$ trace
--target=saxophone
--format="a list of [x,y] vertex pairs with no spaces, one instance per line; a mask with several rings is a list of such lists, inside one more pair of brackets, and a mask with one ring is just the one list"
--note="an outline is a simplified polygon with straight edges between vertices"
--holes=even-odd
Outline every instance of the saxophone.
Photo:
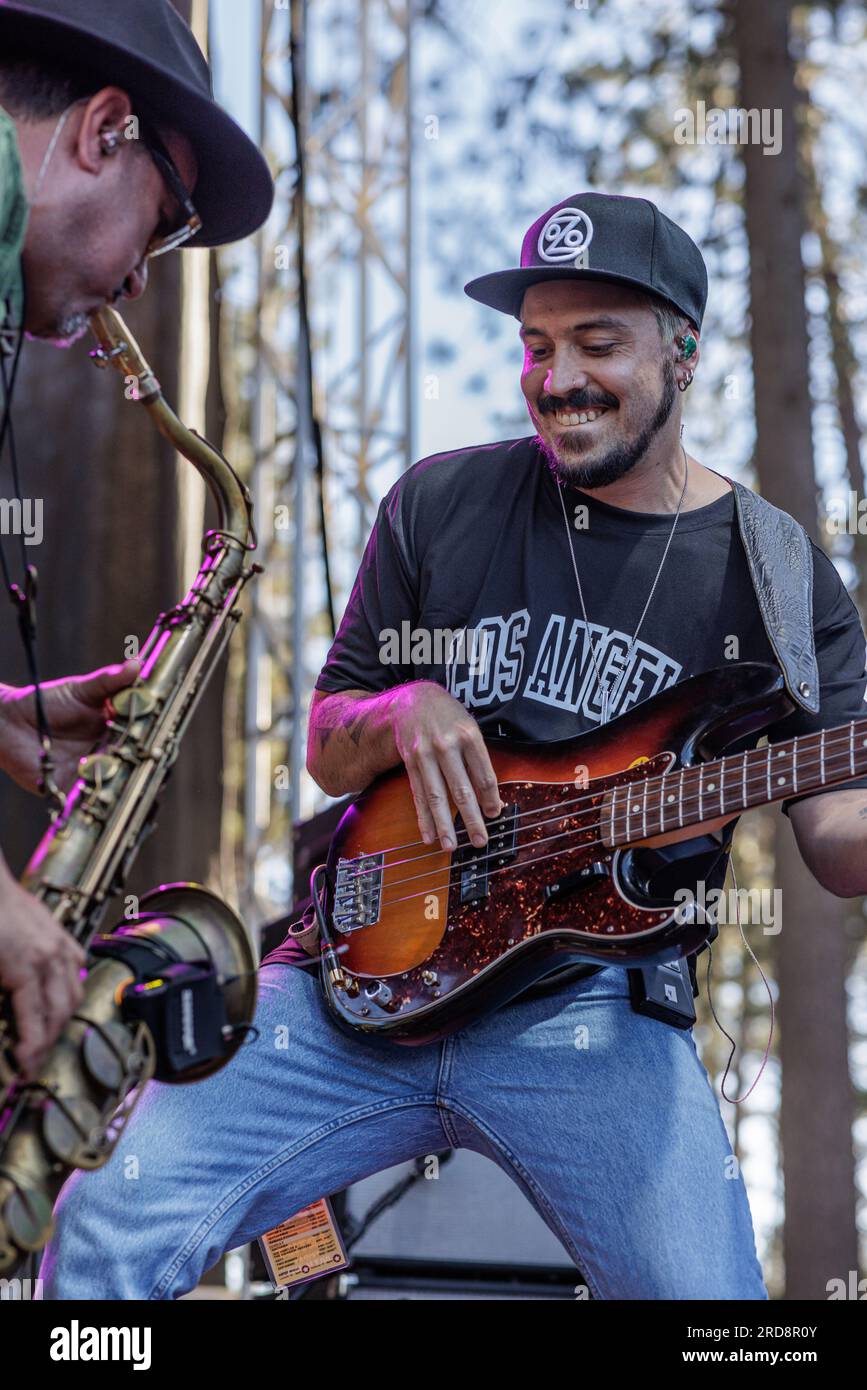
[[104,734],[79,764],[79,776],[27,865],[22,882],[88,951],[84,1000],[51,1051],[36,1080],[27,1083],[16,1069],[12,1049],[15,1040],[8,1003],[0,1015],[0,1274],[16,1270],[51,1237],[53,1203],[71,1170],[100,1168],[109,1159],[148,1079],[187,1083],[213,1074],[231,1060],[250,1028],[256,1001],[256,962],[242,922],[221,899],[196,884],[165,884],[141,899],[137,915],[106,934],[96,932],[105,906],[122,883],[155,811],[157,797],[177,755],[186,726],[240,616],[237,601],[246,583],[261,567],[248,564],[248,552],[255,548],[250,495],[223,455],[180,421],[163,398],[160,386],[120,316],[108,307],[89,320],[99,346],[91,355],[98,365],[115,367],[127,381],[127,395],[145,405],[157,428],[202,475],[219,508],[219,526],[204,535],[202,564],[186,598],[159,618],[141,651],[142,670],[133,685],[111,697]]

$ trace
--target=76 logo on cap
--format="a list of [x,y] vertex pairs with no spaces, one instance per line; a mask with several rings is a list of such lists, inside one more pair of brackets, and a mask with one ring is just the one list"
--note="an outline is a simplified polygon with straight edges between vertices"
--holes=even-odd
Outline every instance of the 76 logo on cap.
[[565,207],[552,214],[540,232],[537,245],[538,254],[545,261],[556,264],[571,262],[577,265],[586,265],[586,253],[593,236],[593,225],[588,215],[578,208]]

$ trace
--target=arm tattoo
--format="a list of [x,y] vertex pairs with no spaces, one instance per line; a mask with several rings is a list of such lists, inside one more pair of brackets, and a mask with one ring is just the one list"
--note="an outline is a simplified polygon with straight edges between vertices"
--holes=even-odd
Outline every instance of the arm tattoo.
[[357,710],[356,706],[378,698],[374,692],[369,695],[338,698],[332,697],[313,713],[314,733],[316,738],[319,752],[323,752],[334,733],[343,730],[357,747],[361,740],[372,717],[373,711],[366,709]]

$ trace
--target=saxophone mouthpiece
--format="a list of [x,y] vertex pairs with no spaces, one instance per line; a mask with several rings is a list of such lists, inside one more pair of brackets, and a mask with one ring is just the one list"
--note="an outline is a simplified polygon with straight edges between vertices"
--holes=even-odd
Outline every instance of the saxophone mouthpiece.
[[106,306],[89,317],[89,325],[99,345],[88,354],[94,364],[102,369],[112,365],[125,378],[136,378],[136,383],[129,395],[130,399],[147,404],[158,400],[161,395],[160,385],[143,355],[134,337],[121,317],[114,309]]

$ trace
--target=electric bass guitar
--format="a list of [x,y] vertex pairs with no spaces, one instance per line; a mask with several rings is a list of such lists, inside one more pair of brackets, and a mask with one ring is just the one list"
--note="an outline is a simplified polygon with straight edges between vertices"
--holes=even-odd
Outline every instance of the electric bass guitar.
[[497,739],[487,742],[504,809],[486,822],[488,844],[473,848],[459,815],[455,817],[457,848],[450,852],[421,841],[409,779],[401,766],[378,778],[347,808],[332,839],[325,871],[323,985],[330,1008],[341,1025],[410,1045],[436,1041],[499,1006],[557,966],[578,963],[627,966],[674,959],[697,951],[714,927],[684,912],[677,882],[696,890],[696,862],[685,843],[720,830],[746,810],[824,787],[836,786],[867,773],[867,719],[727,756],[722,750],[782,718],[795,708],[776,665],[741,662],[688,678],[602,727],[569,740],[539,744]]

